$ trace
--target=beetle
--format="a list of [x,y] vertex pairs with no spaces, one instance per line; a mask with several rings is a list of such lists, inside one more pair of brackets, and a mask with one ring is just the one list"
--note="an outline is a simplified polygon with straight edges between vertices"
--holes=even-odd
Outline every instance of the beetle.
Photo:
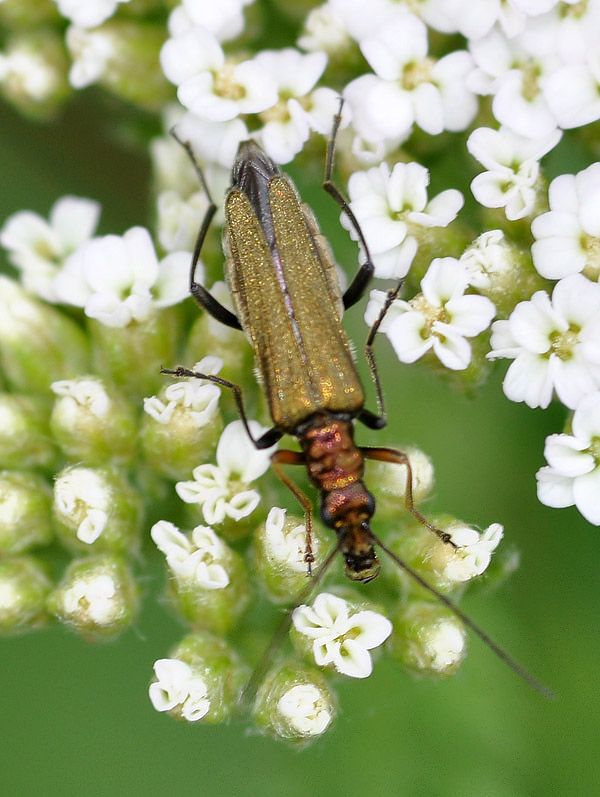
[[[270,458],[277,475],[295,495],[305,511],[307,534],[305,558],[310,572],[314,559],[311,546],[312,502],[287,475],[281,466],[293,464],[305,465],[309,479],[321,494],[321,521],[336,532],[349,579],[368,582],[380,572],[369,520],[375,512],[375,500],[363,482],[364,458],[396,463],[407,467],[405,505],[417,520],[455,548],[449,534],[433,526],[414,505],[412,494],[412,471],[407,454],[390,448],[358,447],[354,441],[354,419],[375,430],[386,426],[384,403],[371,346],[381,322],[399,287],[389,293],[382,312],[370,332],[365,350],[377,392],[378,415],[364,408],[365,395],[342,322],[343,311],[361,299],[373,275],[374,268],[364,236],[346,200],[331,180],[335,138],[342,116],[338,113],[329,145],[324,188],[338,201],[356,230],[366,259],[342,297],[331,250],[310,208],[303,203],[293,182],[253,140],[241,142],[232,170],[231,185],[225,197],[224,249],[226,254],[225,273],[236,313],[225,308],[194,277],[202,245],[216,209],[199,166],[197,170],[211,203],[198,236],[190,276],[190,292],[199,305],[222,323],[245,332],[254,350],[257,369],[268,400],[273,427],[257,439],[251,436],[240,387],[213,375],[199,374],[181,367],[165,373],[205,378],[232,390],[248,434],[258,449],[272,447],[285,433],[297,437],[302,451],[278,450]],[[180,141],[193,159],[189,145]]]
[[[306,512],[306,559],[309,576],[314,559],[311,546],[312,502],[283,470],[284,465],[305,465],[310,482],[320,491],[322,521],[336,532],[337,542],[298,601],[305,600],[339,551],[344,556],[346,575],[352,580],[367,583],[377,576],[380,568],[374,546],[381,548],[393,561],[462,620],[499,658],[536,690],[547,697],[553,694],[515,661],[445,595],[434,588],[378,538],[369,527],[376,503],[363,481],[365,458],[394,463],[407,467],[405,506],[411,514],[445,543],[456,548],[449,534],[431,524],[412,502],[412,471],[408,455],[393,448],[357,446],[354,441],[354,420],[358,420],[371,429],[382,429],[387,424],[384,401],[373,350],[374,338],[402,283],[389,292],[383,307],[368,335],[365,353],[377,394],[378,414],[366,409],[364,392],[342,322],[343,312],[361,299],[375,271],[361,228],[344,196],[332,181],[335,140],[341,121],[341,104],[328,145],[324,189],[337,201],[355,229],[364,258],[351,284],[342,296],[333,255],[312,211],[303,203],[293,182],[253,139],[241,143],[233,165],[231,183],[225,198],[225,225],[223,235],[226,277],[236,313],[221,305],[194,276],[201,249],[216,209],[200,166],[196,162],[190,144],[171,134],[187,151],[210,203],[197,238],[190,273],[190,292],[198,305],[227,326],[243,331],[253,346],[258,373],[267,397],[273,426],[257,439],[250,430],[240,386],[214,375],[198,373],[180,366],[162,373],[205,379],[231,390],[249,437],[258,449],[271,448],[285,433],[297,437],[302,451],[276,450],[270,458],[277,475],[293,493]],[[289,625],[289,616],[275,635],[262,663],[267,661]],[[244,694],[252,694],[263,668],[260,664]]]

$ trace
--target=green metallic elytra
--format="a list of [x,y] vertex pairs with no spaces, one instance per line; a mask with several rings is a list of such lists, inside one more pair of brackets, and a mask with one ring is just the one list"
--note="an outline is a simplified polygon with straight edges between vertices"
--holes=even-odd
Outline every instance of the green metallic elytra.
[[245,142],[236,163],[252,164],[252,170],[239,171],[225,201],[226,227],[225,245],[227,257],[225,272],[238,318],[253,347],[274,424],[282,431],[292,434],[299,424],[318,411],[341,412],[355,416],[364,405],[364,392],[354,365],[350,346],[341,322],[343,306],[332,254],[311,210],[303,203],[290,179],[279,171],[275,174],[261,149],[252,142]]

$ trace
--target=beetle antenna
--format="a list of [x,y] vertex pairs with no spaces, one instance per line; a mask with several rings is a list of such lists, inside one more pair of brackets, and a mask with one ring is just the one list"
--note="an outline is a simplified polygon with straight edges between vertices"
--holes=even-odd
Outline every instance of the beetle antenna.
[[514,659],[502,648],[478,625],[460,609],[446,596],[430,584],[409,565],[385,545],[382,541],[372,534],[373,541],[403,570],[407,573],[423,588],[434,596],[456,616],[502,661],[519,677],[540,694],[547,698],[554,698],[554,694],[551,690],[540,682]]

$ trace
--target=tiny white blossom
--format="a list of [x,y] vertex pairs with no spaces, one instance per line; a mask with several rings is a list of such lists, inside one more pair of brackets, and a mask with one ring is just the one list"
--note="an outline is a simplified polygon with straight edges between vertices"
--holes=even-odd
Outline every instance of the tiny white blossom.
[[176,36],[195,26],[207,29],[217,37],[221,43],[235,38],[243,32],[244,24],[243,8],[254,0],[221,0],[217,3],[212,3],[196,0],[181,0],[181,4],[173,9],[169,18],[168,26],[170,35]]
[[[418,163],[397,163],[391,172],[386,162],[377,167],[352,174],[347,185],[351,208],[362,230],[375,266],[375,275],[380,278],[399,278],[406,275],[418,248],[418,239],[423,228],[444,227],[454,220],[463,204],[463,195],[453,188],[442,192],[430,201],[426,198],[430,172]],[[357,241],[357,234],[345,213],[341,213],[340,223],[349,230],[352,238]]]
[[512,401],[523,401],[530,407],[548,407],[554,391],[564,406],[574,409],[585,395],[600,387],[600,285],[591,282],[578,273],[560,281],[555,285],[551,299],[545,291],[537,291],[529,301],[520,302],[507,320],[496,321],[493,325],[491,342],[492,350],[487,356],[491,359],[502,357],[513,359],[503,383],[504,394]]
[[66,419],[70,414],[74,419],[78,414],[79,408],[84,407],[93,415],[98,418],[104,418],[111,405],[111,400],[101,379],[97,378],[82,377],[72,380],[62,380],[52,383],[50,387],[53,393],[61,398],[61,409],[62,417]]
[[539,216],[532,221],[531,230],[536,240],[532,246],[533,261],[538,273],[549,279],[559,279],[583,271],[585,275],[597,280],[600,274],[600,163],[595,163],[576,175],[562,174],[550,183],[548,195],[550,211]]
[[432,28],[443,33],[460,33],[469,40],[478,39],[488,34],[497,21],[507,36],[512,37],[524,29],[527,17],[513,6],[513,0],[502,2],[498,0],[478,0],[477,4],[469,0],[421,0],[419,7],[419,13],[422,19]]
[[334,7],[332,3],[326,2],[310,10],[304,22],[303,33],[298,40],[298,46],[307,51],[323,51],[329,54],[340,53],[349,47],[351,38],[342,16]]
[[197,526],[190,535],[183,534],[173,524],[166,521],[160,521],[151,528],[151,536],[156,545],[166,557],[168,566],[179,581],[193,584],[208,590],[224,589],[230,581],[226,568],[218,562],[225,556],[226,546],[209,527]]
[[53,110],[59,100],[64,97],[65,90],[62,57],[59,40],[47,38],[45,47],[40,45],[39,37],[15,33],[8,43],[4,52],[0,52],[0,82],[4,91],[17,105],[23,104],[28,108],[35,105],[40,111]]
[[[221,391],[217,385],[195,377],[191,377],[186,379],[178,380],[164,389],[164,402],[156,396],[144,399],[144,411],[159,423],[166,425],[170,422],[177,408],[185,409],[193,422],[199,429],[211,423],[218,413],[218,403]],[[220,358],[209,356],[196,363],[193,370],[207,375],[216,374],[222,369],[223,362]]]
[[210,708],[207,685],[201,674],[197,673],[186,663],[177,659],[158,659],[154,665],[154,670],[157,680],[149,686],[149,696],[153,706],[159,712],[171,711],[176,708],[183,718],[189,722],[194,722],[203,718],[208,712]]
[[600,525],[600,391],[584,396],[574,412],[571,424],[572,434],[555,434],[547,437],[544,452],[548,465],[541,468],[537,473],[537,492],[540,502],[548,506],[559,508],[575,505],[584,518],[594,525]]
[[507,242],[504,232],[500,230],[491,230],[483,233],[474,240],[461,256],[459,260],[467,269],[469,284],[479,290],[489,289],[495,282],[499,278],[510,275],[514,269],[514,256]]
[[[218,443],[216,455],[217,465],[202,464],[192,471],[193,481],[176,483],[176,492],[185,503],[196,503],[200,505],[206,522],[210,525],[222,523],[227,517],[237,521],[251,514],[260,501],[259,491],[247,489],[249,483],[260,477],[269,468],[271,455],[275,447],[258,451],[249,438],[242,422],[238,420],[231,423],[224,430]],[[256,440],[266,430],[255,421],[249,421],[250,428]]]
[[56,479],[54,486],[54,509],[59,518],[63,518],[66,522],[73,521],[77,522],[77,539],[87,544],[91,544],[98,539],[107,526],[113,497],[111,492],[101,472],[86,467],[72,467]]
[[25,288],[51,302],[57,302],[57,297],[53,283],[55,276],[67,257],[95,233],[100,213],[100,204],[92,200],[67,195],[56,201],[50,212],[48,221],[33,211],[21,211],[9,217],[0,231],[0,243],[8,252],[10,262],[22,272],[22,281]]
[[[478,335],[489,326],[496,312],[494,304],[486,297],[464,293],[469,284],[466,268],[457,260],[449,258],[434,258],[421,283],[421,293],[409,301],[395,299],[380,330],[387,335],[400,361],[407,363],[415,362],[431,349],[443,365],[453,370],[464,370],[471,360],[471,347],[466,338]],[[386,298],[386,293],[372,290],[364,321],[371,325],[378,316]]]
[[312,650],[315,661],[319,666],[332,665],[339,672],[350,677],[361,678],[368,677],[372,671],[372,661],[369,651],[383,643],[392,631],[392,623],[384,616],[369,610],[353,611],[348,602],[330,593],[320,593],[315,599],[312,606],[303,605],[296,608],[292,615],[293,624],[298,632],[312,640]]
[[561,63],[556,51],[554,20],[540,18],[529,23],[522,34],[509,39],[496,27],[485,37],[469,43],[469,49],[477,66],[467,78],[467,86],[478,94],[493,94],[492,109],[495,118],[502,125],[520,135],[538,140],[549,136],[557,126],[557,120],[549,106],[543,88],[548,77]]
[[566,64],[556,70],[548,77],[544,87],[544,94],[547,102],[558,123],[562,128],[567,129],[583,126],[600,119],[600,46],[585,52],[583,62],[579,62],[580,54],[577,55],[577,63]]
[[[285,520],[286,510],[278,507],[272,507],[265,522],[265,544],[266,554],[271,560],[281,563],[295,572],[306,572],[306,561],[305,557],[306,545],[306,524],[299,524],[289,531],[285,531]],[[312,553],[316,553],[314,545]]]
[[119,42],[116,33],[107,29],[90,30],[72,24],[67,30],[65,39],[72,63],[69,73],[69,83],[76,89],[82,89],[98,81],[108,71],[109,65],[118,57]]
[[254,58],[269,74],[277,86],[278,100],[276,104],[259,115],[265,125],[257,132],[257,136],[267,153],[278,163],[289,163],[307,141],[311,129],[318,129],[321,133],[329,130],[339,102],[339,96],[331,89],[322,88],[313,92],[314,87],[325,69],[327,57],[324,52],[301,53],[293,48],[286,48],[277,51],[264,50]]
[[211,121],[226,121],[245,113],[258,113],[274,105],[278,101],[276,84],[269,72],[257,63],[256,58],[239,63],[228,61],[216,37],[205,28],[195,27],[179,35],[168,39],[162,47],[160,56],[162,68],[168,80],[178,86],[178,98],[183,105],[201,118]]
[[425,627],[419,635],[419,645],[413,647],[418,648],[417,659],[422,668],[429,671],[444,673],[460,663],[465,653],[465,633],[457,618],[446,618],[439,620],[432,625]]
[[289,726],[297,733],[306,737],[312,737],[320,735],[325,731],[333,719],[330,709],[329,701],[324,697],[318,687],[313,684],[297,684],[285,692],[278,701],[277,708],[279,713]]
[[169,306],[183,300],[188,295],[187,278],[191,254],[187,252],[172,252],[159,262],[149,233],[145,228],[133,227],[122,236],[110,235],[93,239],[82,245],[67,261],[55,279],[54,286],[57,295],[61,301],[84,308],[86,315],[112,327],[124,327],[133,321],[142,322],[150,316],[155,308]]
[[443,576],[452,582],[466,582],[483,573],[490,564],[492,554],[497,548],[503,537],[503,528],[500,524],[496,523],[491,525],[484,531],[480,533],[470,527],[457,527],[448,529],[454,544],[458,547],[451,552],[453,556],[449,557],[443,570]]
[[430,135],[437,135],[445,129],[464,130],[472,120],[477,110],[477,102],[463,79],[472,66],[472,60],[468,52],[456,51],[436,62],[428,56],[427,28],[423,22],[408,11],[401,9],[386,23],[377,28],[373,34],[360,40],[361,51],[376,75],[364,75],[351,82],[344,93],[352,109],[354,127],[365,140],[375,141],[382,138],[393,138],[407,134],[415,123]]
[[536,185],[539,174],[539,159],[555,147],[561,137],[561,132],[556,130],[542,140],[536,140],[518,135],[507,128],[496,130],[488,128],[478,128],[471,133],[467,142],[468,151],[488,170],[472,179],[471,189],[474,196],[483,206],[495,208],[504,207],[507,219],[512,221],[525,217],[533,211],[537,196]]
[[[225,189],[229,187],[231,168],[238,150],[240,142],[247,139],[249,135],[246,125],[241,119],[237,118],[221,122],[209,121],[203,119],[188,110],[177,122],[176,127],[177,134],[180,139],[189,143],[195,156],[206,168],[206,178],[211,189],[211,193],[215,199],[224,194]],[[216,183],[223,183],[223,192],[215,190]],[[215,170],[216,165],[223,167],[225,173],[221,178],[220,171]],[[179,146],[180,153],[184,154],[189,168],[189,159]],[[195,172],[193,176],[196,184],[199,181]],[[179,189],[178,184],[172,184],[173,188]]]
[[119,3],[127,3],[131,0],[55,0],[56,4],[61,15],[69,20],[81,28],[93,28],[98,26],[113,16]]
[[86,619],[98,625],[109,625],[119,618],[122,612],[122,602],[113,579],[107,574],[99,573],[91,576],[77,578],[63,593],[61,597],[61,607],[65,615],[78,616],[85,615]]

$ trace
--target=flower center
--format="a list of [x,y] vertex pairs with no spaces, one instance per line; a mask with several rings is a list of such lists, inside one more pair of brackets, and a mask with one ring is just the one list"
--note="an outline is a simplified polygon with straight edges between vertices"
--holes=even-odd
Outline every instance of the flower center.
[[555,354],[563,361],[570,359],[572,357],[574,348],[579,342],[578,336],[579,330],[577,327],[571,326],[566,332],[553,332],[550,336],[551,348],[549,354]]
[[287,103],[288,98],[281,97],[275,105],[260,113],[259,117],[263,123],[273,122],[286,123],[290,122],[290,115]]
[[421,293],[409,302],[413,309],[423,314],[426,326],[422,329],[421,334],[424,339],[428,338],[431,334],[432,328],[435,322],[450,323],[450,317],[444,306],[434,306],[429,303]]
[[522,66],[523,82],[521,91],[523,98],[529,102],[533,102],[539,94],[539,84],[540,70],[539,65],[533,61]]
[[214,75],[214,79],[213,90],[214,94],[225,99],[238,101],[244,97],[246,93],[245,88],[236,81],[234,74],[237,63],[231,62],[226,62],[221,70]]
[[427,57],[417,62],[413,62],[405,65],[402,73],[401,84],[404,89],[408,91],[412,91],[419,85],[424,82],[431,82],[431,71],[436,61],[431,58]]
[[589,452],[593,457],[597,465],[600,464],[600,437],[593,437],[590,443]]
[[600,239],[596,237],[588,235],[583,235],[581,239],[581,246],[586,254],[586,263],[583,272],[584,276],[593,281],[598,281],[600,274]]

